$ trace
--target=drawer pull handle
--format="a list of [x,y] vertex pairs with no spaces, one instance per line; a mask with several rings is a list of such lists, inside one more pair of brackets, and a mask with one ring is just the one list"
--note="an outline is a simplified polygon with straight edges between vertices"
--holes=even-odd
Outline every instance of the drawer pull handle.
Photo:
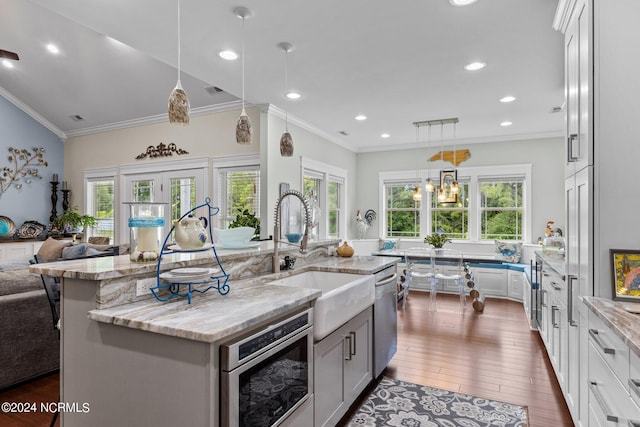
[[627,422],[627,426],[630,427],[640,427],[640,421],[632,420],[628,419]]
[[547,307],[547,303],[545,301],[545,294],[548,292],[542,288],[540,292],[541,300],[541,306],[543,307]]
[[605,354],[610,354],[614,355],[615,353],[615,349],[613,348],[605,347],[605,346],[600,339],[598,330],[594,329],[589,329],[589,334],[590,336],[593,340],[602,350]]
[[579,153],[579,145],[577,146],[578,150],[573,149],[575,148],[574,146],[576,142],[579,142],[578,138],[578,134],[570,134],[568,138],[567,139],[568,143],[567,144],[568,148],[567,159],[568,163],[575,162],[580,158],[578,156],[574,155],[574,151],[578,151]]
[[349,355],[345,356],[345,360],[349,360],[348,361],[352,360],[352,352],[351,354],[352,341],[351,336],[346,336],[345,339],[349,341],[347,349],[348,350],[348,354]]
[[574,308],[573,307],[574,303],[573,296],[573,288],[574,280],[578,280],[576,276],[570,275],[568,278],[568,298],[567,302],[568,320],[569,325],[574,327],[578,327],[578,322],[574,320],[573,315]]
[[351,330],[350,335],[353,338],[351,339],[350,340],[350,354],[351,356],[355,356],[356,354],[356,333],[352,331]]
[[639,398],[640,396],[640,380],[633,379],[629,379],[628,382],[630,388]]
[[611,415],[607,404],[597,388],[597,383],[593,381],[589,381],[589,387],[597,401],[598,404],[603,412],[605,413],[607,421],[609,421],[617,423],[619,419],[616,415]]
[[556,312],[560,310],[559,309],[557,306],[552,306],[551,309],[552,310],[551,313],[552,316],[551,323],[554,329],[555,328],[559,328],[559,325],[556,320]]
[[559,286],[555,286],[556,284],[556,282],[551,282],[551,286],[557,291],[561,291],[563,289]]

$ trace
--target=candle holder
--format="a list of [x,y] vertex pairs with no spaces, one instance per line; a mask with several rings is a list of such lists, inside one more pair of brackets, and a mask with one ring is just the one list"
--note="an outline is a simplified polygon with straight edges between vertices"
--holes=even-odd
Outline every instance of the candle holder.
[[57,192],[58,182],[59,181],[55,180],[50,182],[52,189],[51,200],[52,204],[51,215],[49,219],[51,223],[52,222],[57,218],[57,203],[58,199]]
[[70,190],[68,189],[62,189],[63,198],[62,201],[63,212],[68,210],[69,206],[69,196]]

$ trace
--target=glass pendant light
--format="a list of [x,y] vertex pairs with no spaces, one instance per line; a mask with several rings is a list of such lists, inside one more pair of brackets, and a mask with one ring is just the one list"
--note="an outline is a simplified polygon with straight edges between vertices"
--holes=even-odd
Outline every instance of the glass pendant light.
[[[428,193],[432,193],[435,191],[435,187],[433,182],[430,176],[430,171],[428,166],[427,171],[427,179],[425,185],[425,191]],[[429,125],[428,130],[428,132],[427,155],[430,144],[431,138],[431,125]],[[428,155],[427,156],[427,165],[430,161]]]
[[[289,101],[285,99],[285,131],[282,135],[280,141],[280,152],[282,157],[292,157],[294,149],[292,137],[288,129],[288,111],[287,106]],[[295,47],[290,43],[286,42],[282,42],[277,45],[284,51],[285,55],[285,94],[288,93],[288,53],[294,50]]]
[[[414,193],[412,197],[414,201],[421,201],[422,197],[421,191],[419,185],[416,185],[414,189]],[[419,140],[419,126],[416,126],[416,145],[418,144]],[[416,181],[418,178],[418,170],[416,166]],[[416,156],[416,160],[418,157],[420,156]]]
[[168,102],[168,115],[170,124],[183,125],[189,125],[189,102],[186,94],[181,85],[181,33],[180,0],[178,0],[178,78],[176,86],[171,93]]
[[251,144],[252,132],[252,127],[251,122],[245,110],[245,24],[245,19],[251,17],[251,11],[245,7],[236,7],[233,11],[235,15],[242,19],[242,53],[241,51],[242,59],[242,109],[241,114],[237,122],[236,131],[236,140],[238,144]]
[[[457,150],[456,143],[456,122],[454,122],[453,125],[453,130],[454,148],[453,159],[454,167],[458,168],[457,167],[457,161],[456,154]],[[450,193],[453,194],[458,194],[459,190],[459,188],[457,180],[454,180],[451,184]]]

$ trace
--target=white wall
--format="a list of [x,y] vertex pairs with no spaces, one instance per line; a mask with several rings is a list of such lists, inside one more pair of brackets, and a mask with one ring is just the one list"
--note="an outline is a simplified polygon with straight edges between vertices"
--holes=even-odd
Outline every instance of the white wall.
[[[564,229],[564,147],[562,138],[541,139],[473,144],[466,146],[457,145],[456,149],[469,149],[472,157],[458,167],[487,166],[517,164],[532,164],[532,242],[527,243],[535,243],[538,236],[543,236],[546,222],[550,220],[555,222],[554,226]],[[426,147],[410,149],[359,154],[357,158],[357,185],[356,209],[365,210],[372,208],[381,216],[382,210],[378,187],[378,172],[423,169],[439,170],[444,167],[451,167],[450,163],[442,161],[429,162],[425,160],[441,150],[433,147],[427,151]],[[380,220],[377,220],[367,233],[368,238],[378,237]],[[445,151],[454,148],[444,146]]]

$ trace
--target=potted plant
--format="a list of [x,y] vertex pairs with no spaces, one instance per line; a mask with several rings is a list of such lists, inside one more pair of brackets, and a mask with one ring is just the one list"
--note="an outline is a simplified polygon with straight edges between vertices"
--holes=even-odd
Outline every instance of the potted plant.
[[424,239],[424,242],[433,246],[434,248],[439,249],[443,247],[445,243],[451,242],[451,239],[447,237],[445,233],[435,233],[431,235],[427,235]]
[[63,214],[56,218],[53,222],[54,227],[61,231],[63,233],[71,233],[75,234],[82,230],[83,234],[83,240],[87,240],[87,228],[92,227],[97,225],[97,221],[93,216],[87,215],[81,215],[77,212],[79,207],[75,206],[64,211]]
[[229,224],[228,228],[251,227],[255,229],[255,234],[252,240],[258,240],[260,235],[260,220],[252,213],[246,208],[238,208],[238,214],[235,220]]

